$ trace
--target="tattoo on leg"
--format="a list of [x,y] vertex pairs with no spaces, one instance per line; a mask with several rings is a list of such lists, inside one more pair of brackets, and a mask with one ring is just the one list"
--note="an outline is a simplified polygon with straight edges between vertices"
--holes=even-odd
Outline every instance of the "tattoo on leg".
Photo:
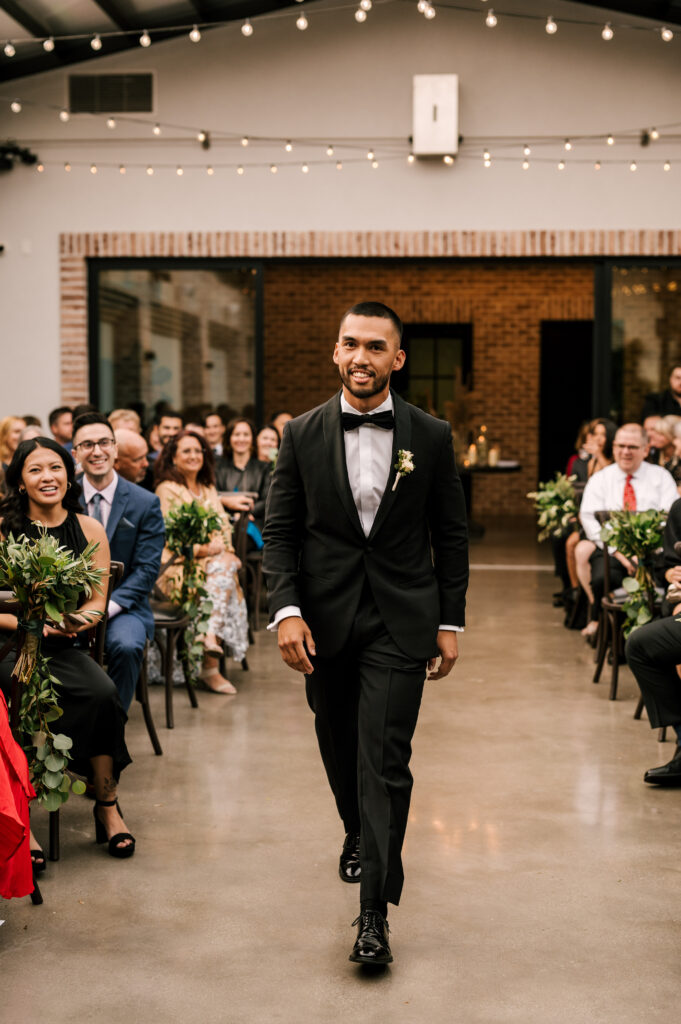
[[104,776],[101,781],[102,789],[105,798],[109,799],[116,796],[117,788],[117,783],[115,779],[107,776]]

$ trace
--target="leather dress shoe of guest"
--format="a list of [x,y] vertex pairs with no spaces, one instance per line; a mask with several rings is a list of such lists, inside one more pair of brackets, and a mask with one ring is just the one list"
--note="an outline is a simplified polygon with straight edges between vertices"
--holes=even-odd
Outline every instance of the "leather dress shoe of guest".
[[677,746],[674,756],[667,764],[650,769],[644,774],[644,782],[665,786],[681,786],[681,746]]
[[353,922],[353,926],[358,925],[358,935],[349,958],[352,963],[372,965],[384,965],[392,962],[393,958],[388,939],[388,923],[382,914],[376,910],[363,910],[357,919]]
[[344,882],[351,883],[359,883],[361,875],[361,867],[359,856],[360,834],[351,832],[346,835],[340,857],[339,866],[339,873],[340,877]]

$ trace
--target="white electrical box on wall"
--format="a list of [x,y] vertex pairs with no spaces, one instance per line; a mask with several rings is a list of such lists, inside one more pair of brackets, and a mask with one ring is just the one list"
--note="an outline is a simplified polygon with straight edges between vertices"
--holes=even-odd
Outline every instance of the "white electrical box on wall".
[[413,152],[418,157],[456,155],[458,148],[458,75],[454,74],[413,75]]

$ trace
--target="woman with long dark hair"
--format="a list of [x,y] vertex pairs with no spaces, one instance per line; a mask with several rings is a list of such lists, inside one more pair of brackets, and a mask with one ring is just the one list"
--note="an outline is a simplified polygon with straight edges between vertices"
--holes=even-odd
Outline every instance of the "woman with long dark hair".
[[252,496],[250,516],[261,533],[263,526],[266,500],[271,480],[272,462],[263,462],[257,458],[255,429],[251,421],[242,417],[231,420],[225,429],[223,456],[216,461],[216,478],[217,490],[223,494],[234,492],[247,493]]
[[[200,678],[206,688],[221,694],[235,694],[237,688],[219,672],[219,658],[226,652],[239,662],[245,657],[248,644],[248,629],[246,605],[237,578],[239,563],[232,546],[230,521],[221,504],[215,485],[213,454],[205,439],[192,431],[184,430],[166,443],[156,462],[155,471],[156,490],[164,516],[177,504],[194,501],[217,512],[222,521],[222,527],[207,544],[195,546],[194,555],[199,561],[205,573],[205,586],[213,606],[205,637],[203,667]],[[183,569],[180,563],[162,574],[158,585],[170,597],[177,585]],[[163,556],[163,563],[172,556],[167,548]]]
[[[73,460],[63,447],[51,438],[40,437],[20,442],[6,473],[7,494],[0,504],[0,531],[5,538],[10,532],[16,537],[23,534],[32,539],[40,536],[40,525],[64,547],[79,555],[91,541],[98,545],[92,562],[105,573],[101,590],[82,600],[77,613],[61,628],[49,623],[44,628],[43,651],[49,657],[51,672],[59,682],[60,730],[73,740],[71,770],[92,779],[96,798],[94,810],[97,843],[108,842],[108,853],[120,859],[134,854],[135,840],[127,830],[117,802],[117,789],[120,773],[131,761],[123,738],[126,716],[114,684],[80,644],[81,634],[92,628],[93,621],[105,614],[106,585],[110,564],[109,548],[103,525],[80,512],[80,487],[76,480]],[[0,687],[9,696],[11,673],[16,659],[13,653],[0,663]],[[0,615],[0,629],[9,633],[17,630],[17,618],[11,615]],[[34,859],[40,871],[39,857]]]

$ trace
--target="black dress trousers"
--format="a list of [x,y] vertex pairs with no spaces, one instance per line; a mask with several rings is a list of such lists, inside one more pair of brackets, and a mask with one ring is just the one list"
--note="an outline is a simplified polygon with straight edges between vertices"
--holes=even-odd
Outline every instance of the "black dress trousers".
[[315,725],[322,759],[346,832],[360,832],[360,856],[361,868],[360,899],[376,899],[398,904],[404,879],[401,852],[406,829],[413,780],[409,769],[411,742],[418,716],[426,672],[426,660],[414,660],[402,653],[384,627],[369,587],[366,583],[349,640],[340,654],[332,659],[312,658],[314,673],[306,678],[307,701],[315,714]]
[[681,615],[653,621],[635,630],[628,638],[625,649],[626,658],[640,688],[652,729],[681,724],[681,681],[675,667],[681,663]]

